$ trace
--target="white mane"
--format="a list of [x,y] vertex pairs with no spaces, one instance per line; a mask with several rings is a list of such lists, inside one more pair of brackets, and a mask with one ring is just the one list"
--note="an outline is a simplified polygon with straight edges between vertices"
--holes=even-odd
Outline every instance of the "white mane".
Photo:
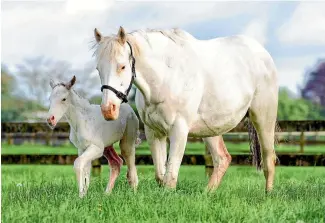
[[[127,41],[129,41],[134,49],[135,56],[141,56],[141,50],[135,38],[136,35],[140,36],[146,40],[149,46],[151,46],[150,41],[150,33],[162,33],[160,34],[169,39],[177,45],[182,46],[189,40],[196,40],[192,35],[185,31],[177,28],[174,29],[147,29],[143,30],[143,29],[133,31],[127,34]],[[121,54],[121,46],[117,39],[116,35],[113,34],[108,36],[104,36],[100,43],[95,42],[92,48],[95,49],[94,54],[98,60],[103,57],[109,58],[113,58],[117,55]]]

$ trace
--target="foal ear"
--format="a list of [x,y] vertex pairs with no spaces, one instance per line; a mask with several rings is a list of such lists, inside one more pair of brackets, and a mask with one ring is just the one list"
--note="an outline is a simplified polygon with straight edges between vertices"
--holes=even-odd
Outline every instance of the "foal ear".
[[55,83],[53,79],[50,79],[50,85],[52,89],[55,87]]
[[102,38],[102,34],[99,32],[97,28],[95,28],[94,31],[94,35],[97,42],[98,44],[100,42]]
[[73,78],[65,85],[68,90],[70,90],[73,85],[74,85],[76,81],[76,77],[74,75]]
[[120,27],[117,35],[118,39],[118,42],[123,45],[125,44],[126,40],[126,33],[123,27],[121,25]]

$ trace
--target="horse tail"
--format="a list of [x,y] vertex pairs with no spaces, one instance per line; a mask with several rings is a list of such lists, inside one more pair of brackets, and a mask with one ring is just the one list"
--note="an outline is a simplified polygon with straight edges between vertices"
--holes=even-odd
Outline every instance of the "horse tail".
[[140,135],[141,137],[141,134],[139,130],[138,129],[135,143],[135,147],[138,147],[140,145],[142,141]]
[[[252,155],[253,165],[255,165],[258,171],[262,169],[262,159],[261,148],[257,133],[256,129],[255,128],[250,119],[249,115],[248,114],[246,115],[248,123],[247,121],[247,123],[248,133],[250,145],[250,151]],[[280,132],[281,130],[280,126],[279,126],[278,122],[276,122],[275,127],[275,132]],[[277,145],[279,144],[279,140],[276,134],[274,136],[274,144]],[[279,160],[277,156],[275,154],[275,160],[278,164],[279,162]]]
[[260,145],[256,129],[255,128],[251,121],[249,115],[247,120],[248,122],[247,124],[248,132],[250,147],[250,151],[252,155],[253,165],[255,165],[258,171],[262,169],[262,158]]

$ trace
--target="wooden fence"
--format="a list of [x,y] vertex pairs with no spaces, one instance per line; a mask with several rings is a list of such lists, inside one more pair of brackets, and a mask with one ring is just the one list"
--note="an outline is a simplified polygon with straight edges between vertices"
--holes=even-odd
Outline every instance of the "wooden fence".
[[[69,127],[68,123],[59,123],[54,130],[51,130],[46,123],[36,123],[14,122],[9,123],[1,123],[2,134],[2,138],[6,140],[8,144],[13,144],[15,138],[19,138],[24,139],[31,141],[40,139],[45,141],[46,145],[50,145],[53,139],[57,139],[68,140],[69,134]],[[303,153],[306,142],[309,144],[316,144],[325,145],[325,140],[306,140],[306,134],[309,132],[325,132],[325,120],[321,120],[319,121],[279,121],[279,125],[282,133],[287,132],[295,133],[299,133],[300,135],[298,140],[294,139],[289,141],[289,143],[298,144],[300,145],[300,152]],[[207,173],[210,173],[213,167],[211,157],[206,148],[205,162]],[[245,122],[240,122],[238,126],[230,131],[230,133],[243,133],[247,132],[247,130]],[[238,142],[247,141],[247,138],[243,137],[244,138],[235,139],[228,136],[230,135],[225,135],[226,141],[232,141]],[[197,141],[202,139],[193,138],[189,138],[188,141]],[[93,165],[99,167],[101,162],[97,160]],[[280,137],[280,142],[285,142],[286,140]],[[142,140],[146,140],[144,135],[142,132]],[[292,155],[291,153],[286,155]],[[321,166],[323,161],[321,161]]]

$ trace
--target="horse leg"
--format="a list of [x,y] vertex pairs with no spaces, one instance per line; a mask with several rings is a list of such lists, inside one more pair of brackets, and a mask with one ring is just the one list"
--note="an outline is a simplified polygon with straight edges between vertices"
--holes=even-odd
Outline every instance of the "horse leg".
[[266,192],[270,192],[273,188],[273,184],[275,171],[275,165],[276,157],[274,147],[275,127],[276,123],[277,111],[277,102],[278,100],[277,91],[274,90],[274,92],[270,91],[266,93],[263,92],[257,93],[255,97],[252,102],[249,112],[250,118],[255,128],[262,151],[262,163],[264,174],[266,181]]
[[112,190],[115,184],[115,182],[120,173],[120,170],[123,163],[123,161],[118,155],[115,151],[113,145],[104,148],[104,155],[107,160],[110,167],[110,175],[108,184],[105,191],[106,193],[110,193]]
[[203,140],[208,148],[211,154],[213,161],[214,168],[208,184],[207,189],[208,191],[212,192],[217,189],[225,173],[231,162],[231,156],[228,152],[224,142],[222,136],[217,136],[213,137],[203,138]]
[[159,184],[163,184],[163,181],[166,170],[167,151],[167,147],[166,143],[167,137],[165,136],[160,137],[156,137],[154,133],[149,127],[145,126],[145,131],[146,137],[151,151],[154,167],[155,165],[155,176],[156,180]]
[[174,188],[176,188],[179,170],[181,163],[182,159],[184,155],[187,139],[187,137],[189,130],[188,126],[185,120],[180,118],[178,118],[174,123],[174,124],[170,132],[170,152],[167,164],[167,168],[166,173],[164,179],[164,183],[165,187],[173,189]]
[[102,156],[103,152],[104,151],[100,148],[94,145],[90,145],[85,151],[82,155],[77,158],[74,163],[74,167],[76,174],[78,182],[79,192],[79,196],[80,198],[84,197],[87,191],[89,183],[87,183],[87,177],[89,181],[87,170],[89,173],[90,171],[91,170],[88,171],[89,166],[92,160],[96,159]]

